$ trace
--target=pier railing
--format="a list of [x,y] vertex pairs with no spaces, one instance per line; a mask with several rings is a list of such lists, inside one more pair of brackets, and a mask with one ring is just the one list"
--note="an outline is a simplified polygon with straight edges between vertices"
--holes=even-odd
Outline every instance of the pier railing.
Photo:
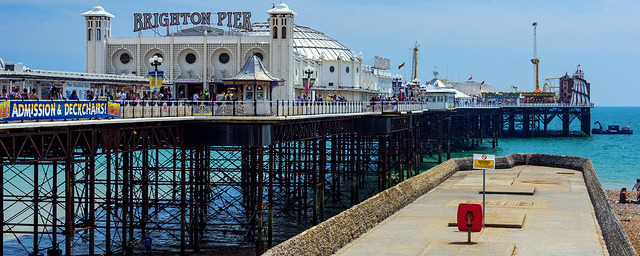
[[315,101],[202,101],[121,101],[121,117],[126,118],[161,117],[200,116],[294,116],[317,115],[344,114],[373,113],[396,113],[427,110],[428,105],[420,102],[389,102],[373,101],[369,102],[353,101],[335,102]]
[[557,103],[468,103],[456,103],[455,106],[457,108],[492,108],[513,107],[594,107],[594,103],[583,104],[579,104]]
[[46,101],[30,100],[9,100],[0,102],[0,122],[14,121],[87,119],[92,118],[139,118],[162,117],[205,116],[253,116],[276,117],[324,115],[364,114],[368,113],[381,114],[406,113],[420,111],[444,110],[458,108],[498,108],[521,107],[593,107],[593,104],[578,105],[574,104],[548,103],[521,103],[517,104],[493,103],[457,103],[441,102],[391,101],[341,101],[337,102],[317,101],[198,101],[176,100],[138,100],[116,101],[89,101],[67,100]]

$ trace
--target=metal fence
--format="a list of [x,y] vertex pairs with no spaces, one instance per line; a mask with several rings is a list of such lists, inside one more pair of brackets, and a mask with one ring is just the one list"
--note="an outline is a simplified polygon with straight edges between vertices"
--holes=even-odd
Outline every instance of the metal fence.
[[594,107],[594,103],[583,104],[579,104],[557,103],[473,103],[466,102],[462,103],[456,103],[455,106],[457,108],[491,108],[512,107]]
[[[176,100],[129,100],[103,102],[109,105],[110,114],[112,105],[119,106],[120,110],[111,117],[133,118],[172,117],[195,116],[252,116],[275,117],[317,115],[377,113],[383,114],[402,113],[431,110],[444,110],[458,108],[497,108],[520,107],[593,107],[593,103],[579,105],[573,104],[551,103],[466,103],[447,104],[440,102],[390,101],[344,101],[338,102],[316,101],[198,101]],[[87,103],[91,101],[39,101],[21,100],[18,102],[47,103],[53,102],[72,103]],[[4,104],[0,99],[0,113],[8,114],[9,105]],[[64,120],[75,117],[55,117]],[[13,120],[0,120],[1,122]],[[90,118],[101,118],[99,117],[86,117]]]
[[426,109],[426,105],[418,102],[382,102],[378,101],[366,102],[355,101],[337,102],[315,101],[304,102],[302,101],[121,101],[121,117],[127,118],[196,116],[294,116],[340,114],[375,113],[391,113],[417,111]]

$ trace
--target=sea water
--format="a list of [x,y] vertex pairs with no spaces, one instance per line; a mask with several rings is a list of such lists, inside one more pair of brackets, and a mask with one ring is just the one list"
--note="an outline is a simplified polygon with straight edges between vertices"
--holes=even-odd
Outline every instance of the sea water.
[[[608,125],[630,126],[634,131],[633,135],[611,135],[597,134],[585,137],[557,137],[535,138],[500,138],[498,148],[491,149],[490,139],[484,141],[482,148],[472,151],[454,153],[451,157],[471,157],[473,153],[485,153],[503,156],[513,153],[538,153],[577,156],[590,159],[594,166],[597,176],[605,189],[619,189],[623,187],[631,188],[640,174],[640,107],[594,107],[591,111],[591,123],[600,122],[605,130]],[[558,117],[550,125],[548,130],[561,130],[561,124]],[[580,121],[575,119],[571,127],[571,131],[580,131]]]

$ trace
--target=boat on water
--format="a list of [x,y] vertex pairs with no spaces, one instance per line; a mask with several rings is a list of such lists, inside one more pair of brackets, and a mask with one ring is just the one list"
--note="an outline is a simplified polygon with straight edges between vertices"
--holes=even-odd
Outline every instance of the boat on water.
[[626,126],[621,128],[620,127],[619,125],[609,125],[607,129],[605,131],[599,121],[596,121],[593,126],[598,125],[598,128],[593,128],[592,130],[592,134],[633,134],[633,130],[630,129],[630,126]]

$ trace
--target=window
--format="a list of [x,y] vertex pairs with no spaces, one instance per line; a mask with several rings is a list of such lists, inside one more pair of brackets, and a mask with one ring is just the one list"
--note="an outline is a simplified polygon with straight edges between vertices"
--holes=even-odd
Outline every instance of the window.
[[277,27],[274,27],[273,30],[273,39],[277,39],[277,31],[278,33]]
[[286,39],[286,26],[283,26],[282,29],[282,33],[281,37],[282,39]]
[[88,41],[91,41],[92,33],[92,29],[88,29]]
[[188,64],[192,64],[195,63],[196,59],[196,58],[195,54],[191,53],[188,53],[185,58],[185,59]]
[[96,31],[96,40],[100,41],[101,39],[101,31],[102,30],[98,29]]
[[128,53],[124,53],[120,55],[120,59],[121,63],[126,64],[130,62],[130,58],[131,59],[129,54]]
[[348,67],[346,67],[346,73],[349,73],[350,72],[350,68]]
[[332,74],[335,70],[334,66],[330,66],[329,70]]
[[328,86],[332,86],[335,84],[332,82],[330,82],[329,81]]
[[260,59],[262,62],[263,60],[263,55],[261,53],[257,52],[254,54],[254,55]]
[[356,67],[356,73],[359,73],[359,69],[360,68]]
[[225,64],[229,62],[230,58],[230,56],[226,53],[221,53],[218,58],[220,63]]

